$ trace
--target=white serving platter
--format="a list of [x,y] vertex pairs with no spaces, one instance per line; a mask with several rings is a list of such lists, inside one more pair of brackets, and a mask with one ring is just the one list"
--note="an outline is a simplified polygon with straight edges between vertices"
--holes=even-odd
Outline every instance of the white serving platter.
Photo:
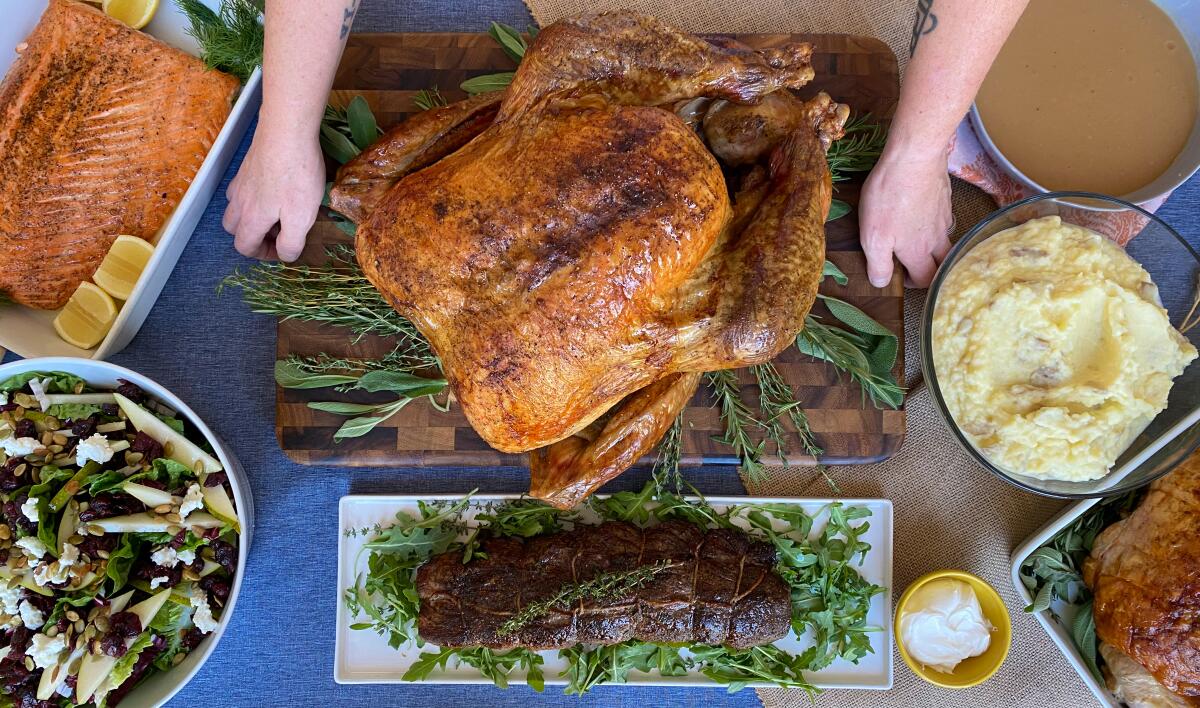
[[[124,349],[138,332],[160,294],[226,170],[261,102],[261,74],[257,69],[243,87],[224,126],[179,204],[158,233],[155,251],[129,299],[121,308],[110,332],[96,348],[84,351],[58,338],[52,323],[58,311],[43,311],[12,304],[0,305],[0,346],[24,357],[63,356],[104,359]],[[6,74],[16,57],[15,48],[35,27],[47,4],[46,0],[0,0],[0,75]],[[167,43],[193,55],[199,54],[197,43],[186,32],[187,21],[174,0],[161,0],[159,10],[144,31]],[[218,8],[221,0],[203,0],[209,7]]]
[[[404,496],[350,495],[340,499],[336,631],[333,677],[338,684],[403,684],[402,676],[423,651],[430,651],[432,644],[418,649],[412,642],[393,650],[381,636],[369,630],[350,630],[353,621],[342,599],[345,590],[353,585],[358,574],[366,569],[366,556],[359,558],[359,551],[368,540],[361,535],[349,536],[344,531],[392,523],[397,511],[417,512],[418,501],[457,500],[462,495]],[[833,500],[848,506],[865,507],[871,511],[869,531],[860,537],[872,546],[859,570],[867,581],[885,587],[885,591],[873,598],[867,624],[880,630],[869,635],[873,651],[856,664],[841,660],[806,677],[819,688],[887,690],[893,685],[891,608],[893,507],[891,501],[878,499],[812,499],[745,497],[708,497],[707,502],[719,510],[735,505],[778,503],[796,505],[815,518],[813,533],[819,535],[829,514],[823,511]],[[663,677],[656,673],[645,674],[634,671],[628,676],[628,684],[646,686],[717,687],[699,672],[677,677]],[[474,668],[451,662],[446,670],[433,672],[423,683],[456,684],[492,684]],[[566,683],[558,675],[566,665],[554,651],[541,652],[545,662],[542,668],[547,686],[560,686]],[[804,638],[791,635],[775,645],[796,654],[811,644]],[[520,498],[516,495],[475,496],[479,504]],[[511,683],[524,683],[523,675],[515,674],[509,678]],[[463,518],[473,518],[478,506],[473,504]],[[750,683],[755,687],[770,687],[769,683]],[[584,522],[592,521],[585,511]]]
[[[1099,681],[1090,671],[1072,637],[1069,626],[1075,615],[1075,607],[1055,598],[1049,609],[1033,614],[1102,706],[1106,708],[1122,708],[1124,703],[1116,698],[1103,682]],[[1102,500],[1102,498],[1092,498],[1069,506],[1015,549],[1011,557],[1012,561],[1011,576],[1016,592],[1026,605],[1032,604],[1034,598],[1022,582],[1020,576],[1021,565],[1032,553],[1049,542],[1060,531]]]

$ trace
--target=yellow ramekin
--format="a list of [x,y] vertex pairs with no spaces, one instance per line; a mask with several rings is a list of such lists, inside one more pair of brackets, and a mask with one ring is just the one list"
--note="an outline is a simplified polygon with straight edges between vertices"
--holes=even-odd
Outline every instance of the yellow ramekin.
[[[902,659],[916,675],[930,683],[944,688],[957,689],[969,688],[981,684],[995,674],[1007,657],[1011,643],[1011,621],[1006,606],[997,591],[990,585],[978,577],[967,572],[955,570],[938,570],[920,577],[907,588],[898,601],[893,625],[896,644]],[[958,580],[966,583],[974,589],[984,616],[994,628],[988,648],[982,655],[969,658],[958,664],[953,673],[946,673],[922,666],[909,655],[900,636],[900,620],[912,595],[922,586],[932,581],[946,578]]]

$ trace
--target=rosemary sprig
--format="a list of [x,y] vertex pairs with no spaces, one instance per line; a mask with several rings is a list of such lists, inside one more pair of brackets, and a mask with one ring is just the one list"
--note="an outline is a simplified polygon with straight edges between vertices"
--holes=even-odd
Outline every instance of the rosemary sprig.
[[827,158],[833,181],[844,181],[851,178],[850,173],[870,171],[881,155],[886,142],[887,132],[882,124],[874,122],[870,114],[864,114],[850,119],[846,124],[844,137],[832,143],[827,153]]
[[[439,362],[427,348],[418,351],[402,346],[398,346],[390,352],[379,359],[333,357],[324,353],[313,356],[304,356],[292,355],[282,361],[298,375],[315,376],[338,374],[357,376],[372,371],[387,371],[411,374],[417,374],[434,369],[440,369]],[[343,388],[339,385],[339,390],[348,390]]]
[[766,443],[765,439],[755,445],[749,430],[756,428],[766,429],[766,425],[757,418],[742,399],[736,375],[732,369],[706,373],[706,379],[711,388],[720,411],[720,417],[725,426],[724,435],[716,440],[731,447],[741,461],[740,468],[752,482],[759,483],[765,481],[766,473],[761,461],[761,455]]
[[240,288],[244,300],[254,312],[271,315],[284,320],[295,319],[344,327],[359,338],[368,334],[396,337],[399,345],[412,355],[424,358],[434,358],[429,345],[412,324],[400,316],[370,283],[355,260],[353,249],[345,244],[327,248],[328,260],[324,266],[308,266],[283,263],[258,263],[244,271],[238,270],[223,280],[218,292],[227,286]]
[[683,414],[681,413],[664,435],[658,446],[658,452],[652,472],[652,481],[657,494],[668,491],[678,494],[683,494],[684,483],[680,469]]
[[767,417],[767,423],[774,432],[771,438],[777,445],[780,458],[786,465],[786,449],[783,439],[784,430],[779,422],[785,418],[792,422],[805,452],[817,459],[825,452],[816,442],[810,426],[807,414],[796,399],[794,391],[771,362],[753,367],[760,391],[759,404],[762,411]]
[[441,94],[437,86],[418,91],[413,97],[413,104],[419,110],[424,111],[448,105],[447,101]]
[[175,0],[178,6],[188,20],[187,34],[196,40],[200,47],[201,57],[207,66],[233,75],[244,83],[262,62],[264,41],[264,27],[261,20],[264,5],[263,0],[223,0],[219,13],[212,10],[200,0]]
[[870,399],[874,405],[898,408],[903,402],[904,388],[897,383],[891,373],[874,369],[871,360],[866,352],[871,350],[871,345],[863,337],[844,329],[823,324],[815,316],[809,315],[804,328],[797,337],[796,346],[804,353],[830,363],[840,372],[847,374],[861,387],[864,397]]
[[543,616],[555,607],[564,607],[583,600],[618,600],[628,596],[631,592],[643,586],[659,574],[673,566],[668,561],[661,561],[654,564],[641,566],[630,571],[604,573],[589,581],[565,585],[559,592],[546,599],[529,604],[498,628],[497,636],[511,635],[539,617]]

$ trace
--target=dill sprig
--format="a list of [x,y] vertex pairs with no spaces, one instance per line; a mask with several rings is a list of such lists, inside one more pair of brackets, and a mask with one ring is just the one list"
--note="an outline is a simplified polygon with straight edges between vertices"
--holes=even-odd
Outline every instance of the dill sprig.
[[396,337],[400,345],[417,357],[434,357],[428,344],[412,324],[397,313],[366,278],[356,261],[353,249],[345,244],[327,248],[328,262],[321,266],[308,266],[283,263],[258,263],[244,271],[238,270],[224,279],[218,291],[227,286],[240,288],[244,300],[254,312],[276,316],[282,320],[294,319],[345,327],[359,338],[369,334]]
[[261,19],[264,7],[263,0],[223,0],[219,13],[212,10],[200,0],[176,0],[177,4],[189,21],[187,33],[196,40],[200,47],[202,59],[208,67],[228,73],[245,82],[257,67],[261,66],[263,57],[264,29]]
[[888,133],[882,124],[874,122],[870,114],[864,114],[850,119],[846,124],[843,137],[832,143],[827,153],[827,158],[833,182],[850,179],[850,173],[870,171],[882,153]]
[[683,414],[681,412],[664,435],[658,446],[658,452],[652,472],[652,481],[657,494],[669,491],[677,495],[683,493],[684,483],[680,470]]
[[757,418],[742,399],[736,375],[732,369],[706,373],[706,379],[720,409],[720,417],[725,426],[724,434],[717,441],[730,446],[741,461],[740,467],[753,483],[765,482],[766,473],[761,461],[762,452],[765,447],[765,440],[755,443],[750,432],[754,428],[766,429],[766,425]]
[[441,94],[437,86],[434,86],[429,89],[424,89],[417,92],[412,99],[414,106],[419,110],[424,111],[448,105],[447,101]]
[[672,566],[668,561],[661,561],[654,564],[641,566],[630,571],[604,573],[586,582],[566,584],[554,596],[529,604],[497,629],[497,636],[511,635],[539,617],[543,616],[555,607],[564,607],[583,600],[618,600],[628,596],[631,592],[643,586],[659,574]]

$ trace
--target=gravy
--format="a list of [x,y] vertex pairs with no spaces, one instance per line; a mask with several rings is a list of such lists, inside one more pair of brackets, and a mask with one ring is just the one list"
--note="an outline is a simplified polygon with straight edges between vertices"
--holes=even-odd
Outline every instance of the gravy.
[[999,54],[976,99],[979,116],[996,147],[1026,176],[1048,190],[1084,190],[1119,196],[1133,193],[1161,176],[1184,147],[1196,122],[1198,100],[1196,64],[1183,37],[1169,17],[1150,0],[1032,0]]

